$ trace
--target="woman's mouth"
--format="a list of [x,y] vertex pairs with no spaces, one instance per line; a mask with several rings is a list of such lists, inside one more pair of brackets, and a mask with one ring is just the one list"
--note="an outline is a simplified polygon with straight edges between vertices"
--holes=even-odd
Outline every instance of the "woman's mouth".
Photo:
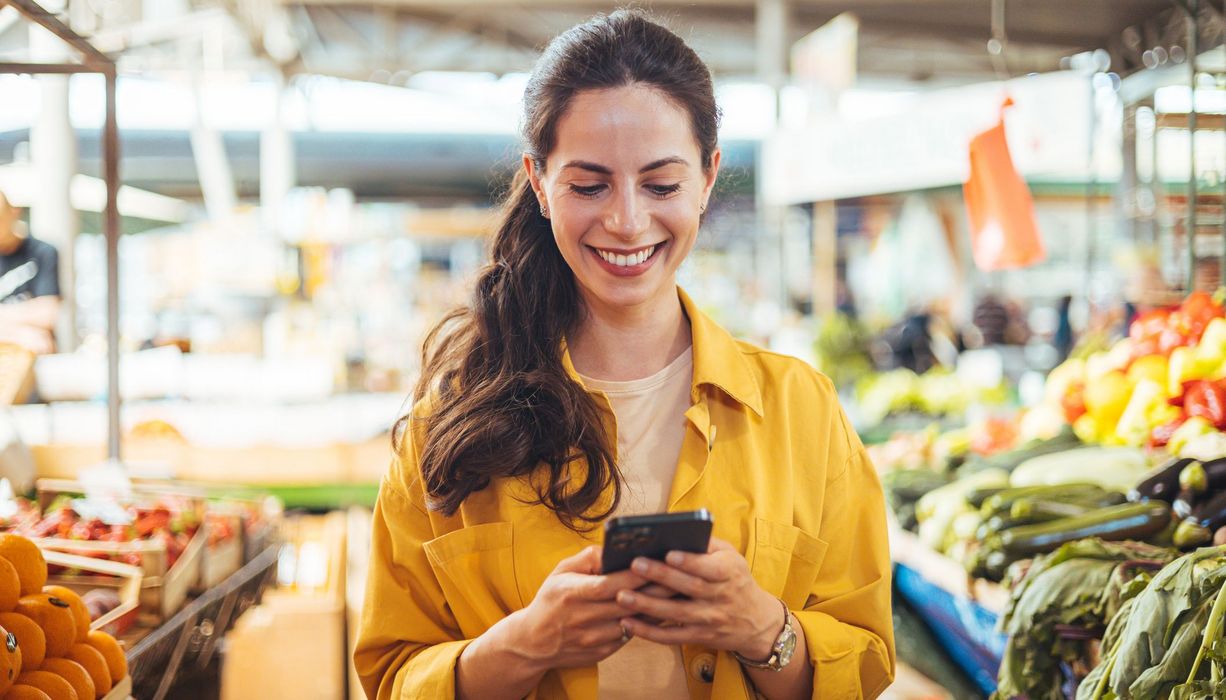
[[653,265],[656,254],[665,246],[665,242],[630,250],[608,249],[597,248],[589,246],[589,248],[600,262],[601,266],[611,273],[620,276],[633,276],[643,273]]

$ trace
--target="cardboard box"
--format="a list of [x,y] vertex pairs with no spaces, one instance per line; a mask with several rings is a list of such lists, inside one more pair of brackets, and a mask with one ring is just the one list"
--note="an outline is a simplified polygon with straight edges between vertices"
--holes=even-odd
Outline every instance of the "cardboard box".
[[285,545],[298,549],[291,566],[288,555],[278,570],[278,579],[282,585],[266,594],[261,604],[246,611],[223,641],[221,700],[252,700],[268,698],[298,698],[306,700],[342,700],[346,699],[348,659],[346,640],[346,513],[334,512],[324,516],[310,516],[291,519],[285,526]]

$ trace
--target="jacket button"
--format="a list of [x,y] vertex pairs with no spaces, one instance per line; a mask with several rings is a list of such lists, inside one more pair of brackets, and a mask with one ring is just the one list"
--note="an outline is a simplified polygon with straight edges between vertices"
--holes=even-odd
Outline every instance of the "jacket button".
[[693,679],[706,683],[712,683],[714,679],[715,658],[713,654],[707,653],[702,653],[691,659],[689,666],[690,674]]

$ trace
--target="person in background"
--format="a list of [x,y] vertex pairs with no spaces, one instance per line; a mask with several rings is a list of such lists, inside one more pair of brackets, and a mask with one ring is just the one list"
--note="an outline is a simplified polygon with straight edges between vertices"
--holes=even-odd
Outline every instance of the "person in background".
[[20,218],[20,210],[12,205],[4,194],[0,191],[0,342],[7,342],[22,346],[38,355],[53,352],[55,348],[54,332],[59,316],[61,300],[58,273],[58,252],[52,245],[31,237],[25,224]]
[[1057,307],[1058,320],[1053,342],[1058,354],[1058,362],[1062,362],[1067,359],[1074,346],[1074,337],[1070,315],[1072,299],[1071,295],[1065,295],[1060,298]]
[[[525,153],[468,308],[451,313],[427,339],[414,408],[394,429],[396,456],[381,484],[373,516],[369,576],[353,658],[368,698],[732,700],[877,697],[893,679],[895,661],[890,604],[891,577],[882,489],[865,449],[844,414],[831,381],[802,361],[736,341],[677,286],[677,271],[694,245],[719,171],[718,114],[709,69],[679,37],[636,11],[618,11],[578,25],[549,44],[524,90]],[[665,561],[641,558],[621,572],[601,572],[600,527],[611,516],[701,509],[711,512],[714,528],[707,553],[670,552]]]

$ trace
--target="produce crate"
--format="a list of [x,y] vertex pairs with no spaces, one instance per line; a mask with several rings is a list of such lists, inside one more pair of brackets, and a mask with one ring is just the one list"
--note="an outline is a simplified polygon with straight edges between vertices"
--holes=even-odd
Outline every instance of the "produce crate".
[[[158,624],[172,615],[182,606],[190,590],[200,583],[208,527],[204,521],[205,500],[201,493],[161,483],[133,483],[133,500],[137,502],[164,497],[186,498],[200,519],[200,525],[173,566],[170,566],[165,544],[155,540],[117,542],[50,538],[35,538],[41,548],[76,554],[102,556],[117,561],[137,554],[143,575],[141,594],[141,617],[145,623]],[[45,510],[57,495],[84,493],[81,483],[71,480],[41,479],[36,482],[40,507]],[[100,584],[106,577],[87,575],[75,582],[80,586]],[[78,576],[72,575],[59,577],[67,586]]]
[[102,700],[130,700],[133,688],[131,675],[129,675],[113,686],[110,692],[103,696]]
[[[203,526],[194,534],[186,548],[173,567],[167,567],[167,553],[164,544],[156,541],[106,542],[45,538],[34,540],[42,549],[80,555],[84,558],[92,558],[87,555],[104,555],[112,559],[120,559],[132,554],[139,554],[143,574],[140,597],[141,617],[152,624],[157,624],[174,614],[184,604],[189,590],[200,580],[202,555],[205,545],[206,532]],[[56,575],[57,581],[69,586],[98,587],[106,578],[93,575],[82,575]]]
[[[206,543],[201,562],[201,576],[195,589],[197,592],[210,589],[218,585],[242,566],[244,562],[243,519],[239,512],[223,515],[230,522],[231,536],[214,544]],[[216,514],[216,504],[209,503],[209,510]],[[208,532],[209,525],[206,518],[204,529]]]
[[44,548],[42,553],[47,563],[88,572],[78,576],[66,577],[50,577],[49,582],[64,585],[81,595],[95,588],[114,588],[120,597],[120,605],[91,622],[91,630],[103,630],[115,636],[134,622],[140,606],[141,590],[143,575],[141,569],[129,564],[75,555]]

